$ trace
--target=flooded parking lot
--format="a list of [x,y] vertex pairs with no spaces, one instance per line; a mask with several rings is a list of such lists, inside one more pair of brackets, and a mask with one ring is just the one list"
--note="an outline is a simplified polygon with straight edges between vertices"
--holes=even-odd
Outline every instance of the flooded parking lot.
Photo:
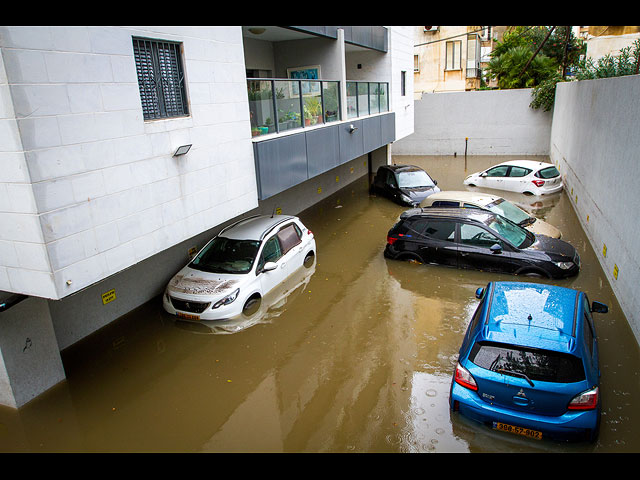
[[[583,266],[579,276],[560,281],[536,280],[586,291],[591,299],[609,304],[609,314],[594,316],[600,340],[603,408],[600,438],[595,444],[566,444],[531,440],[499,433],[450,413],[448,403],[451,378],[461,340],[477,303],[475,290],[493,280],[514,280],[518,277],[389,260],[382,257],[388,231],[404,208],[386,199],[369,195],[365,177],[299,215],[316,236],[318,259],[270,295],[252,317],[208,325],[179,322],[164,312],[159,297],[63,352],[67,380],[17,411],[0,406],[0,452],[639,452],[640,441],[634,433],[640,426],[640,413],[633,405],[640,400],[640,350],[565,193],[544,198],[498,193],[562,230],[563,238],[578,248]],[[451,157],[393,157],[397,163],[413,163],[427,170],[443,190],[462,190],[465,175],[511,158],[503,157]]]

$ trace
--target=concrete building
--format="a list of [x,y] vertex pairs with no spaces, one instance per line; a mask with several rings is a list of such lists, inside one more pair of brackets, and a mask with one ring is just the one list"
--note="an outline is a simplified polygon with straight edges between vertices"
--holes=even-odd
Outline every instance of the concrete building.
[[503,26],[418,26],[413,28],[415,37],[414,58],[414,78],[415,94],[418,99],[424,93],[476,90],[482,85],[482,67],[490,60],[490,53],[493,49],[496,42],[500,41],[507,27]]
[[[391,143],[413,132],[412,27],[234,27],[0,27],[0,342],[0,404],[19,407],[65,378],[59,352],[161,293],[170,277],[217,231],[235,219],[251,213],[280,209],[286,213],[297,213],[389,160]],[[307,126],[302,119],[319,102],[321,108]]]

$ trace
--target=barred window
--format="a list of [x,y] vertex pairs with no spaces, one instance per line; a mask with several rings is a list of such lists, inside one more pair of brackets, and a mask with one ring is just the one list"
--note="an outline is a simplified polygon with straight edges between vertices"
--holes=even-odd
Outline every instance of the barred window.
[[189,114],[187,103],[181,54],[181,43],[139,38],[133,38],[133,47],[143,113],[145,120],[184,116]]

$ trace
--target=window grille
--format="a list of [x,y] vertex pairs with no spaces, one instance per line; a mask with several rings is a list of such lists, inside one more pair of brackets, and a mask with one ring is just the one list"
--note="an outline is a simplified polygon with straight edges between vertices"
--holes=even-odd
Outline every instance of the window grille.
[[142,106],[143,114],[145,120],[184,116],[189,114],[187,103],[181,54],[181,44],[179,43],[139,38],[133,38],[133,47]]

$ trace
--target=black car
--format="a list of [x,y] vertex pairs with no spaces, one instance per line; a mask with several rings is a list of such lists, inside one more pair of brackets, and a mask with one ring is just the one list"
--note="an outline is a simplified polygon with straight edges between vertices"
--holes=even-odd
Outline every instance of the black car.
[[409,165],[384,165],[379,167],[375,176],[371,189],[372,193],[378,194],[389,198],[400,204],[413,207],[418,206],[426,197],[441,190],[436,186],[437,182],[430,177],[427,172],[417,166]]
[[537,235],[492,212],[476,209],[458,209],[432,207],[407,210],[400,215],[400,220],[389,230],[384,256],[393,259],[416,260],[420,262],[470,269],[512,274],[540,276],[550,278],[563,278],[575,275],[579,272],[580,260],[576,249],[565,241],[541,235]]

